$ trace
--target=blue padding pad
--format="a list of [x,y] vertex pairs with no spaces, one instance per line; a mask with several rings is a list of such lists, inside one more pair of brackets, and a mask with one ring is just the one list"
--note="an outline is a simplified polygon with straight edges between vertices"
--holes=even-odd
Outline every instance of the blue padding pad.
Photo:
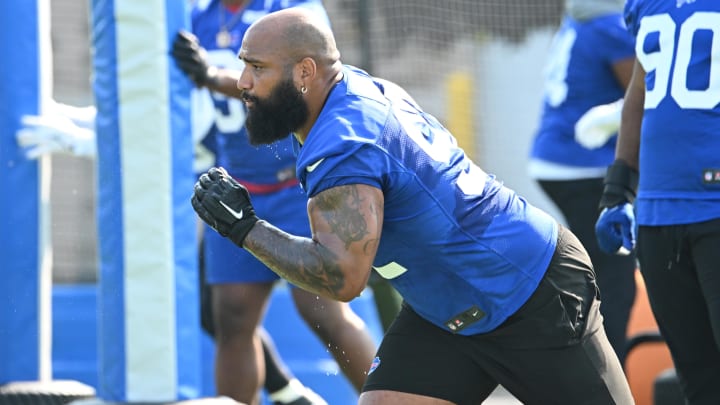
[[[330,354],[319,340],[305,324],[298,314],[286,285],[278,285],[272,294],[264,325],[273,338],[283,359],[298,379],[323,397],[331,404],[348,404],[357,402],[357,396],[352,386],[346,379]],[[76,380],[97,388],[98,379],[97,340],[97,286],[93,284],[80,285],[56,285],[53,289],[53,378],[58,379],[69,379]],[[351,302],[351,307],[364,320],[373,339],[378,345],[382,337],[382,328],[375,306],[371,289],[365,291],[362,295]],[[215,393],[213,377],[214,363],[214,345],[210,337],[204,335],[202,340],[203,376],[202,397],[214,397]],[[271,405],[265,398],[263,405]]]
[[52,358],[54,379],[65,379],[76,380],[97,388],[98,378],[97,333],[97,286],[93,284],[83,284],[81,285],[56,285],[53,289],[53,323]]

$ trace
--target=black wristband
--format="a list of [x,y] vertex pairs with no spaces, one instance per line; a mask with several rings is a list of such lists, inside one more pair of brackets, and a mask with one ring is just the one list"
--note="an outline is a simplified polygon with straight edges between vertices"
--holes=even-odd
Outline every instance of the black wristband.
[[601,210],[608,207],[612,207],[626,202],[633,203],[636,195],[636,190],[638,185],[639,175],[638,171],[632,168],[621,160],[616,160],[608,168],[604,181],[604,189],[599,204],[599,209]]
[[259,218],[253,214],[253,215],[236,222],[232,226],[227,236],[230,240],[238,246],[242,248],[245,239],[250,231],[259,220]]

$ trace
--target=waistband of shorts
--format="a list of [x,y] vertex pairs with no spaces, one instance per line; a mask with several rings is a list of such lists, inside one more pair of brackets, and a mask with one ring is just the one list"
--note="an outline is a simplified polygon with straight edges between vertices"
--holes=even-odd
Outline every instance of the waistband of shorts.
[[269,184],[262,184],[250,182],[239,178],[235,178],[238,182],[245,186],[249,193],[258,195],[263,194],[269,194],[283,190],[292,187],[296,186],[300,183],[297,178],[292,178],[281,182]]

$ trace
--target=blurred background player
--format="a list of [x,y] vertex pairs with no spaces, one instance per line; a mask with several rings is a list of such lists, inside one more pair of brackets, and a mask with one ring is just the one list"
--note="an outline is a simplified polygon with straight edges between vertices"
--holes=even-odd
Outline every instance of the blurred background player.
[[635,35],[637,60],[624,104],[615,161],[608,170],[601,205],[603,210],[597,223],[597,240],[606,252],[634,249],[637,229],[637,254],[653,314],[670,351],[687,404],[720,404],[720,69],[720,2],[713,0],[629,0],[624,8],[628,29]]
[[636,265],[634,256],[618,256],[605,253],[599,249],[595,236],[594,226],[598,216],[598,206],[603,188],[603,177],[613,158],[622,97],[630,79],[634,58],[634,40],[627,31],[622,18],[622,0],[567,0],[565,14],[552,42],[545,73],[545,91],[541,118],[530,152],[529,172],[562,213],[569,227],[579,238],[589,253],[596,272],[601,296],[601,312],[604,318],[604,327],[610,341],[622,364],[625,356],[627,327],[636,289],[634,275]]
[[[197,86],[211,90],[216,113],[213,129],[217,145],[216,154],[217,164],[226,167],[231,175],[248,186],[257,210],[287,231],[309,236],[310,230],[306,215],[307,198],[295,178],[295,158],[290,140],[270,146],[255,147],[248,143],[245,127],[245,108],[239,99],[236,84],[243,65],[236,56],[246,28],[260,17],[282,8],[298,6],[310,9],[330,24],[322,3],[317,0],[290,1],[272,0],[213,0],[198,2],[192,12],[192,33],[182,32],[178,34],[172,53],[178,65]],[[265,312],[271,291],[279,277],[248,253],[238,249],[229,241],[211,230],[203,235],[206,280],[211,286],[216,345],[216,387],[218,393],[252,405],[258,399],[257,393],[263,384],[265,366],[261,344],[257,331]],[[346,303],[340,303],[291,287],[293,299],[303,319],[326,345],[353,386],[359,391],[363,384],[375,350],[375,345],[363,322]]]

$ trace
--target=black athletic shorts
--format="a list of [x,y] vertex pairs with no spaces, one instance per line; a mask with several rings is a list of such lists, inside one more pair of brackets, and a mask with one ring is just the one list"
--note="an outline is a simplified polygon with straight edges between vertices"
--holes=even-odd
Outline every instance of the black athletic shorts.
[[594,273],[586,252],[573,234],[561,227],[557,248],[550,265],[537,290],[518,311],[492,332],[469,336],[450,333],[426,321],[405,304],[383,339],[363,390],[390,390],[440,398],[462,405],[479,404],[500,384],[525,404],[551,405],[612,404],[629,405],[633,402],[622,368],[603,331]]

